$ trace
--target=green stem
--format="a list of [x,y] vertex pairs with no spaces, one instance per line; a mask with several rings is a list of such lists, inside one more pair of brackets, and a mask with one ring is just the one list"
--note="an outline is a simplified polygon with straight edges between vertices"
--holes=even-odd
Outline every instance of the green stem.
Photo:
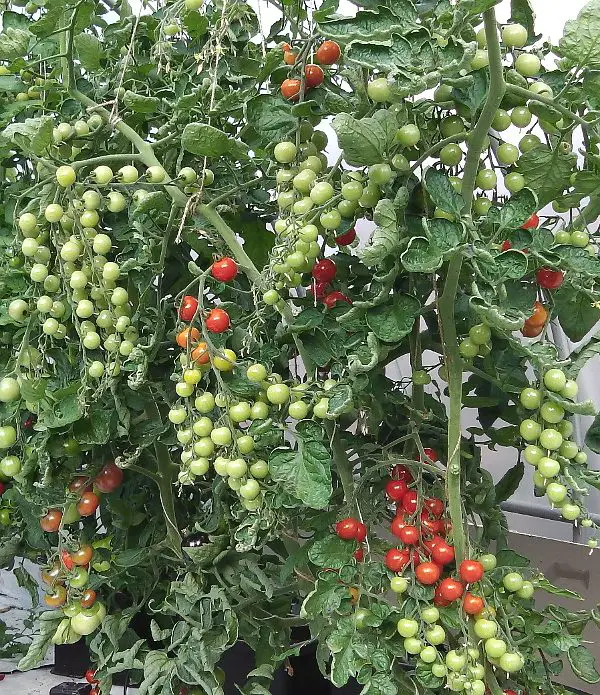
[[352,512],[356,512],[357,508],[357,504],[356,497],[354,493],[354,482],[352,472],[352,465],[349,460],[335,424],[331,421],[326,421],[325,428],[330,439],[333,459],[334,464],[344,492],[344,496],[347,504],[352,506]]
[[76,170],[77,170],[83,167],[94,166],[104,164],[119,163],[125,161],[141,161],[141,156],[138,154],[131,153],[127,154],[109,154],[84,160],[80,160],[73,162],[71,166]]
[[600,214],[600,196],[592,195],[588,204],[572,222],[569,226],[569,230],[579,230],[583,229],[596,220]]
[[236,195],[239,191],[259,186],[263,184],[263,179],[259,178],[255,178],[237,185],[229,189],[210,201],[209,206],[214,208],[216,205],[229,198]]

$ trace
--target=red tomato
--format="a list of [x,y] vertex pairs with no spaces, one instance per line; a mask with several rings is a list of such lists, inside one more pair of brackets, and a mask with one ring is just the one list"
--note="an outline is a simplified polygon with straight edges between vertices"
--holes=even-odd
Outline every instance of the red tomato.
[[314,264],[312,270],[312,276],[318,283],[330,283],[335,278],[337,270],[336,265],[331,259],[321,259]]
[[62,565],[69,571],[73,569],[74,565],[73,559],[68,551],[62,550],[60,554]]
[[322,68],[316,65],[312,64],[305,65],[305,82],[307,89],[310,89],[319,86],[324,80],[324,74]]
[[351,305],[352,301],[340,291],[333,291],[324,297],[323,301],[327,308],[333,308],[339,302],[345,302]]
[[528,229],[537,228],[539,224],[539,219],[538,215],[534,213],[522,226],[521,228],[524,229]]
[[425,516],[421,515],[421,532],[423,536],[434,536],[437,532],[437,521],[432,519],[426,511]]
[[436,450],[432,448],[428,447],[427,447],[423,449],[425,456],[429,459],[434,462],[436,462],[439,460],[439,456]]
[[483,611],[484,607],[484,602],[482,598],[478,596],[474,595],[469,592],[466,592],[463,602],[463,609],[465,613],[472,616],[477,615]]
[[397,515],[392,521],[391,526],[391,530],[392,534],[399,538],[400,538],[400,533],[402,529],[406,527],[406,522],[403,515]]
[[542,288],[549,289],[556,289],[560,287],[564,280],[564,274],[562,271],[554,270],[547,268],[541,268],[536,273],[536,278],[538,283]]
[[336,533],[340,538],[347,540],[351,540],[356,538],[359,523],[356,519],[352,517],[348,517],[338,522],[335,527]]
[[465,583],[469,584],[477,582],[481,580],[484,574],[484,570],[483,566],[480,562],[473,560],[463,560],[459,567],[459,574],[461,578]]
[[462,583],[449,577],[442,580],[440,584],[440,592],[442,597],[445,601],[452,602],[456,600],[462,596],[464,592],[464,587]]
[[68,487],[69,492],[75,494],[80,495],[86,490],[91,489],[92,486],[90,478],[86,476],[76,476],[71,482]]
[[327,282],[316,282],[314,279],[311,283],[309,290],[313,296],[317,299],[323,299],[327,290],[328,284]]
[[351,244],[357,236],[356,232],[354,227],[346,232],[336,237],[335,238],[336,243],[341,246],[345,246]]
[[409,490],[404,496],[402,500],[402,507],[405,512],[412,515],[416,512],[417,508],[417,503],[418,495],[417,491],[413,490]]
[[367,528],[365,524],[361,522],[358,522],[357,527],[356,535],[355,536],[355,540],[362,543],[366,538],[367,536]]
[[401,572],[410,562],[410,552],[407,550],[401,550],[397,548],[391,548],[386,554],[384,559],[386,567],[393,572]]
[[526,321],[523,328],[520,330],[523,336],[531,338],[539,336],[542,333],[544,326],[533,326]]
[[114,462],[107,462],[95,478],[94,483],[96,489],[103,493],[110,493],[122,485],[124,477],[124,473],[122,469],[117,466]]
[[284,98],[290,101],[296,101],[299,96],[301,88],[301,84],[300,80],[296,79],[287,79],[282,82],[281,87],[281,93]]
[[414,526],[410,525],[407,525],[399,531],[402,542],[407,545],[415,545],[419,542],[420,534],[418,529]]
[[401,501],[404,496],[408,490],[407,483],[403,480],[389,480],[386,486],[386,494],[392,501],[397,502]]
[[362,562],[364,559],[364,552],[363,547],[359,548],[354,552],[353,556],[357,561],[358,562]]
[[517,692],[511,689],[506,689],[508,690],[504,690],[504,694],[507,695],[519,695]]
[[436,543],[434,538],[429,538],[423,541],[422,542],[422,546],[424,550],[425,553],[429,556],[431,556]]
[[206,319],[205,324],[208,331],[214,333],[221,333],[228,329],[230,325],[230,318],[227,312],[219,308],[215,308],[210,311]]
[[93,556],[93,550],[92,546],[88,544],[80,545],[80,548],[73,553],[72,554],[72,558],[74,565],[79,566],[85,566],[89,564]]
[[418,582],[424,585],[434,585],[439,579],[441,574],[441,570],[439,566],[433,562],[425,562],[420,564],[415,570],[415,576]]
[[93,589],[86,589],[84,593],[80,602],[83,609],[89,608],[95,603],[97,595]]
[[431,555],[433,560],[438,564],[444,566],[454,561],[455,555],[453,546],[449,545],[441,538],[440,541],[435,543]]
[[330,40],[326,40],[318,48],[315,55],[317,62],[327,65],[331,65],[335,63],[339,60],[341,53],[340,46],[335,42]]
[[222,282],[228,282],[234,279],[238,272],[238,265],[232,258],[224,257],[214,262],[211,267],[211,275],[216,279]]
[[98,495],[91,491],[85,491],[77,504],[77,510],[81,516],[85,517],[93,515],[97,509],[100,503],[100,499]]
[[421,564],[422,561],[421,556],[419,552],[416,548],[413,548],[410,557],[411,557],[411,561],[415,569],[417,567]]
[[409,484],[414,480],[413,476],[410,470],[406,466],[401,464],[396,464],[392,470],[392,477],[397,480],[402,480]]
[[6,485],[2,482],[0,482],[0,496],[2,496],[6,490]]
[[99,688],[95,687],[92,687],[90,690],[89,695],[100,695],[100,691]]
[[537,327],[544,326],[548,318],[548,312],[542,303],[536,300],[534,304],[533,311],[532,315],[526,320],[526,324],[528,324],[533,327]]
[[438,607],[445,607],[449,606],[451,602],[445,599],[442,593],[441,589],[441,585],[438,585],[435,590],[434,599],[434,605]]
[[99,682],[95,677],[96,671],[92,669],[88,669],[85,674],[85,680],[90,684],[94,684]]
[[62,519],[62,511],[55,509],[50,509],[47,514],[40,519],[40,525],[42,529],[46,532],[55,532],[59,529]]
[[512,243],[508,240],[504,240],[501,246],[501,250],[504,252],[511,249],[512,247]]
[[438,518],[442,516],[444,512],[445,508],[444,502],[438,498],[425,498],[424,504],[426,508],[434,517]]
[[196,297],[189,295],[185,295],[182,300],[179,309],[179,318],[183,321],[189,322],[193,319],[197,311],[198,307],[198,301]]

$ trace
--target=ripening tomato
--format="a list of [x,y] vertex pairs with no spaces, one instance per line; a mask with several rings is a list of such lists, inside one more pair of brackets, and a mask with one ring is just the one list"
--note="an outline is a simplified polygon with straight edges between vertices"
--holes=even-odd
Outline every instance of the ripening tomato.
[[451,602],[447,600],[443,597],[441,589],[441,585],[438,585],[435,590],[434,599],[434,605],[438,607],[445,607],[449,606]]
[[71,482],[68,487],[69,492],[77,495],[81,495],[85,490],[91,489],[91,482],[89,477],[85,476],[75,476]]
[[562,271],[554,270],[547,268],[541,268],[536,273],[536,278],[539,285],[545,289],[556,289],[560,287],[564,280],[564,274]]
[[501,246],[501,250],[504,252],[509,250],[512,249],[512,243],[508,240],[504,240]]
[[439,518],[443,515],[445,508],[444,502],[438,498],[426,498],[424,502],[425,507],[434,517]]
[[392,521],[391,526],[391,530],[392,534],[399,538],[400,538],[400,533],[406,525],[405,519],[403,515],[397,515]]
[[453,602],[462,596],[464,592],[464,585],[460,582],[447,576],[440,584],[440,592],[443,599],[449,602]]
[[355,229],[353,228],[346,232],[335,237],[336,243],[341,246],[345,246],[351,244],[355,240],[357,235]]
[[539,219],[538,215],[534,213],[522,226],[521,228],[524,229],[530,229],[537,228],[539,224]]
[[0,497],[3,495],[6,490],[6,486],[5,483],[1,482],[0,483]]
[[435,562],[422,562],[415,570],[415,576],[418,582],[427,586],[435,584],[439,580],[441,573],[440,567]]
[[410,562],[410,552],[407,550],[401,550],[397,548],[391,548],[386,554],[384,559],[386,567],[393,572],[401,572]]
[[291,50],[285,50],[283,55],[283,59],[286,65],[294,65],[296,61],[297,55],[297,51],[294,51],[290,49]]
[[546,322],[548,318],[548,312],[542,303],[536,300],[534,303],[533,311],[532,315],[525,321],[531,326],[534,327],[538,327],[543,326]]
[[310,89],[318,86],[322,84],[324,80],[324,73],[321,67],[313,64],[309,64],[305,66],[305,82],[307,89]]
[[327,308],[331,309],[336,306],[339,302],[343,302],[351,305],[352,301],[340,291],[333,291],[328,294],[323,298],[323,302]]
[[469,592],[466,592],[463,602],[463,609],[465,613],[472,616],[477,615],[483,611],[484,607],[484,602],[482,598],[478,596],[474,595]]
[[454,548],[442,539],[436,542],[434,537],[434,545],[431,554],[432,560],[438,564],[444,566],[453,562],[455,557]]
[[92,546],[88,544],[85,544],[80,546],[78,550],[77,550],[71,555],[74,565],[79,566],[85,566],[89,564],[92,559],[93,555],[93,550]]
[[64,567],[69,571],[73,569],[74,565],[73,561],[70,554],[67,550],[62,550],[60,554],[61,561]]
[[205,342],[200,342],[191,352],[191,360],[197,364],[207,364],[210,360],[210,355],[207,343]]
[[314,264],[312,270],[312,276],[317,282],[322,283],[320,282],[328,283],[332,282],[336,275],[337,270],[336,265],[331,259],[321,259]]
[[408,490],[408,484],[403,480],[389,480],[386,485],[386,494],[392,501],[397,502],[401,501]]
[[177,336],[176,341],[181,348],[186,349],[189,341],[190,345],[195,342],[200,338],[200,333],[198,329],[194,327],[190,328],[183,329]]
[[533,326],[525,321],[525,326],[520,330],[524,337],[528,337],[531,338],[539,336],[542,332],[545,326]]
[[105,465],[94,479],[94,485],[101,493],[111,493],[122,484],[124,477],[124,473],[122,469],[117,466],[114,462],[108,462]]
[[92,669],[88,669],[85,673],[85,680],[90,684],[94,684],[99,682],[95,677],[96,671]]
[[359,523],[358,520],[352,517],[348,517],[336,523],[335,529],[338,536],[339,537],[346,540],[352,540],[356,538]]
[[230,327],[230,318],[227,312],[219,308],[215,308],[210,311],[205,322],[206,327],[209,332],[218,333],[222,333]]
[[340,46],[335,41],[325,40],[318,48],[315,55],[317,62],[327,65],[331,65],[335,63],[339,60],[341,53]]
[[366,539],[367,535],[367,528],[365,524],[361,522],[358,522],[355,536],[355,540],[362,543]]
[[296,101],[299,96],[301,88],[301,81],[298,79],[287,79],[282,82],[281,87],[281,93],[284,98],[290,101]]
[[86,609],[91,607],[96,601],[97,596],[96,592],[92,589],[86,589],[84,593],[80,602],[82,607],[82,608]]
[[179,318],[183,321],[189,322],[193,319],[196,314],[198,307],[198,301],[196,297],[190,295],[186,295],[182,299],[179,310]]
[[477,582],[481,580],[484,574],[484,569],[482,564],[478,561],[466,559],[462,561],[459,567],[459,574],[461,578],[465,583],[469,584]]
[[67,597],[66,589],[60,585],[55,585],[52,590],[52,593],[48,593],[44,595],[44,601],[49,607],[56,608],[63,606],[65,604]]
[[423,450],[424,453],[427,458],[434,462],[436,462],[439,460],[439,456],[436,450],[432,448],[426,446]]
[[402,500],[402,507],[405,512],[412,515],[416,512],[417,506],[418,492],[414,490],[409,490],[404,496]]
[[396,480],[402,480],[409,484],[414,480],[413,476],[410,470],[405,465],[401,464],[396,464],[392,470],[392,477]]
[[418,528],[412,525],[405,525],[399,532],[399,536],[402,541],[405,545],[415,545],[419,542],[420,534]]
[[77,504],[77,510],[82,517],[90,516],[95,513],[100,503],[100,499],[98,495],[91,491],[85,491],[82,495]]
[[214,262],[211,267],[211,275],[216,279],[222,282],[228,282],[234,279],[238,272],[238,265],[232,258],[224,257],[219,260]]
[[62,511],[55,509],[50,509],[47,514],[43,516],[40,520],[40,525],[43,531],[51,533],[58,531],[61,524],[62,518]]

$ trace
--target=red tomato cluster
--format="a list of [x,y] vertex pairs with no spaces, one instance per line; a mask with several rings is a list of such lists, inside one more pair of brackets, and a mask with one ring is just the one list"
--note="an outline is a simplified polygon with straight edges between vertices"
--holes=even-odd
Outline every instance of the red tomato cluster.
[[[340,46],[335,42],[327,40],[320,45],[315,54],[316,61],[323,65],[331,65],[337,62],[341,54]],[[313,64],[306,64],[304,70],[304,90],[308,91],[322,84],[324,80],[324,74],[323,70],[319,65]],[[296,101],[299,97],[302,87],[302,81],[297,78],[286,78],[281,85],[281,93],[284,98],[290,101]],[[297,58],[297,51],[293,50],[289,44],[285,43],[282,46],[284,62],[288,65],[295,65]]]
[[352,300],[339,290],[328,291],[329,285],[336,278],[337,268],[335,262],[327,258],[318,261],[313,265],[312,272],[312,282],[309,290],[317,300],[322,301],[326,307],[330,309],[337,305],[340,301],[352,305]]

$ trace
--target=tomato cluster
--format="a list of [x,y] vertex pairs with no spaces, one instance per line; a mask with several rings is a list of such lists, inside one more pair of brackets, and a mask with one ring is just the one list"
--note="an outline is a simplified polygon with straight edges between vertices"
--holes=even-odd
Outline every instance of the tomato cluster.
[[[290,101],[298,101],[303,89],[307,92],[323,83],[325,75],[323,69],[318,65],[309,63],[304,65],[303,77],[299,78],[295,77],[291,77],[284,80],[281,85],[281,93],[284,98]],[[315,56],[318,63],[325,65],[332,65],[338,61],[341,54],[341,50],[338,44],[334,41],[326,40],[317,48]],[[298,59],[299,53],[285,42],[282,46],[284,62],[288,65],[294,66]]]

